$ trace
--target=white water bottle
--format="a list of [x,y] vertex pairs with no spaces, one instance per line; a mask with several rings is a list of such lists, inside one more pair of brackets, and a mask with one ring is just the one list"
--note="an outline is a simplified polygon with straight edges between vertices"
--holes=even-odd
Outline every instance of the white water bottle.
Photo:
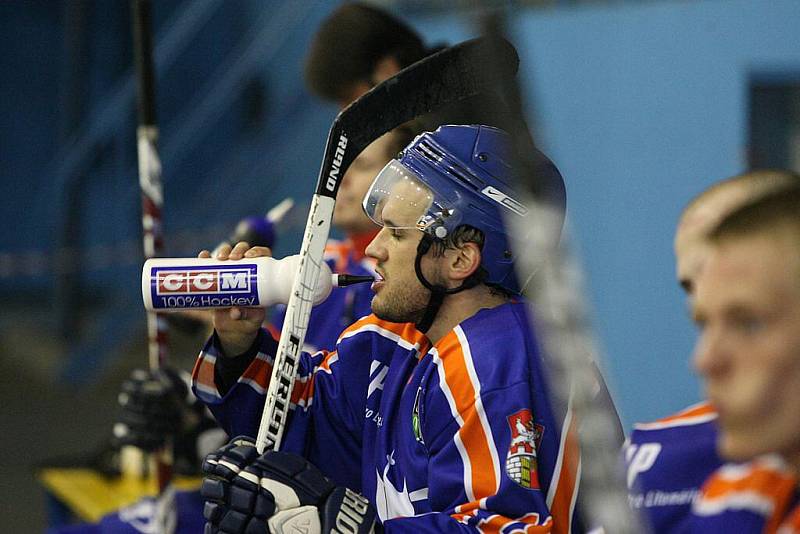
[[[269,257],[235,260],[219,260],[208,258],[153,258],[145,261],[142,272],[142,295],[145,308],[150,311],[223,308],[235,306],[244,307],[268,306],[279,303],[288,303],[295,276],[299,271],[300,255],[292,255],[279,260]],[[313,301],[315,305],[327,299],[336,280],[327,264],[323,261],[315,287]]]

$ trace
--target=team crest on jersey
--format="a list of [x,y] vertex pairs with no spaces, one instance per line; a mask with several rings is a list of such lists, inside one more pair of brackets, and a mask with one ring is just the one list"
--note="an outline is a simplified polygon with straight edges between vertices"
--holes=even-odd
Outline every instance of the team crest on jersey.
[[511,431],[511,441],[505,464],[506,473],[510,479],[525,488],[536,489],[540,487],[538,478],[537,465],[537,452],[539,448],[544,427],[539,424],[534,423],[532,414],[529,409],[524,409],[507,416],[507,420]]

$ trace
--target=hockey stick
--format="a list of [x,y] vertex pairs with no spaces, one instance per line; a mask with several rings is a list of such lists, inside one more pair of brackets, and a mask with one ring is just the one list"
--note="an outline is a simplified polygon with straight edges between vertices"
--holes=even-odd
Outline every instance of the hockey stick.
[[[163,194],[160,159],[157,150],[158,128],[156,122],[155,97],[155,82],[153,61],[151,0],[132,0],[132,11],[134,50],[134,57],[138,90],[138,117],[137,140],[139,179],[142,196],[142,218],[144,259],[156,257],[163,249],[162,220]],[[167,321],[153,312],[147,312],[149,368],[153,370],[160,368],[167,356]],[[168,484],[171,478],[171,457],[168,444],[162,450],[155,453],[156,475],[159,491],[163,490]]]
[[[620,439],[617,415],[612,405],[597,395],[598,378],[595,372],[599,355],[598,344],[590,327],[586,303],[583,268],[571,250],[568,228],[564,230],[560,245],[558,239],[564,218],[564,200],[546,169],[541,169],[529,158],[531,137],[524,122],[508,121],[501,126],[511,135],[513,145],[512,157],[522,203],[528,208],[528,219],[512,218],[509,229],[516,249],[523,252],[515,259],[518,275],[536,273],[524,290],[528,303],[535,303],[536,330],[541,331],[545,357],[551,385],[551,392],[558,404],[565,408],[571,425],[565,422],[562,432],[575,431],[579,441],[580,454],[573,473],[579,486],[582,515],[593,532],[632,534],[644,532],[638,517],[633,514],[628,504],[628,495],[620,468]],[[524,112],[518,83],[515,79],[489,76],[496,81],[498,91],[514,111],[511,115],[523,116]],[[495,40],[504,34],[502,22],[496,14],[484,18],[484,32]],[[572,527],[566,523],[570,518],[554,518],[554,525],[566,532]]]
[[[475,39],[441,51],[415,63],[378,85],[339,113],[331,126],[315,192],[313,196],[300,253],[300,267],[294,282],[276,355],[256,443],[259,452],[279,448],[289,411],[291,390],[293,386],[300,352],[305,336],[312,304],[312,298],[330,228],[335,201],[341,178],[357,155],[372,141],[401,124],[442,107],[489,91],[494,83],[485,76],[490,61],[496,63],[491,67],[498,75],[511,76],[516,74],[518,59],[515,49],[506,41],[491,43],[484,39]],[[490,57],[489,49],[499,51]]]

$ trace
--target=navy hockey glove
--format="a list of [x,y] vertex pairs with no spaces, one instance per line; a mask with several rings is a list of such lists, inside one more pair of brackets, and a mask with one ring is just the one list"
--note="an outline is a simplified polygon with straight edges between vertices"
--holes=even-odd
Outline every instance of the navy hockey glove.
[[167,438],[174,437],[182,430],[189,416],[189,390],[176,371],[168,369],[153,371],[136,369],[122,385],[118,400],[120,407],[120,413],[112,431],[119,446],[131,445],[146,451],[153,451],[163,446]]
[[310,533],[350,532],[365,534],[374,530],[375,512],[365,498],[346,488],[337,487],[314,466],[303,458],[289,453],[269,451],[259,457],[252,440],[240,436],[219,450],[207,456],[203,466],[205,476],[201,492],[206,501],[204,515],[207,521],[204,534],[255,534],[293,532],[297,529]]

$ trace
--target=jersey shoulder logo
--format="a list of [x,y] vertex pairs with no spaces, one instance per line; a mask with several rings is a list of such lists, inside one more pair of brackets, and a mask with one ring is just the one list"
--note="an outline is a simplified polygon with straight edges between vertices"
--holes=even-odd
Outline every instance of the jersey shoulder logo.
[[523,409],[508,416],[507,421],[511,431],[511,440],[505,463],[506,474],[514,482],[527,489],[539,489],[537,458],[537,451],[540,445],[544,426],[534,423],[532,414],[529,409]]
[[374,392],[383,390],[386,377],[389,370],[389,366],[377,360],[372,360],[370,367],[370,382],[368,387],[367,398],[368,399],[372,396]]
[[662,444],[655,442],[649,442],[638,444],[629,444],[625,450],[625,458],[628,465],[627,470],[627,484],[628,488],[632,489],[637,476],[648,471],[653,467],[661,452]]

